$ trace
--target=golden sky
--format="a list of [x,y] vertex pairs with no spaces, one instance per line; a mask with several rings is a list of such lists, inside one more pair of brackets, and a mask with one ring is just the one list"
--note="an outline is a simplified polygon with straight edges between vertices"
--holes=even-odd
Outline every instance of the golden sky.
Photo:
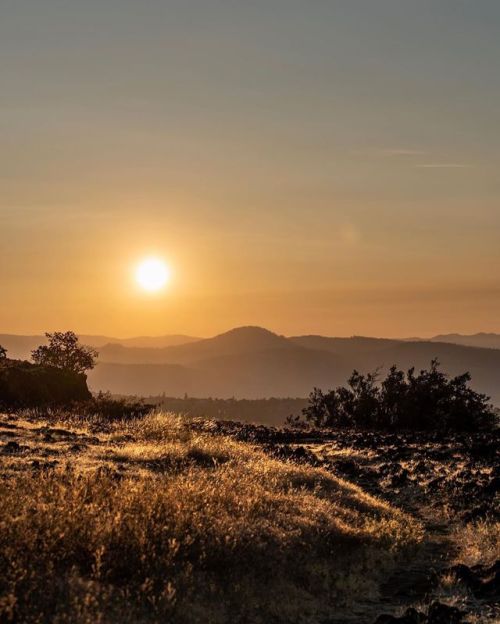
[[[489,0],[397,3],[391,0],[340,2],[282,0],[248,3],[208,0],[132,2],[128,0],[78,3],[21,0],[0,6],[0,135],[3,141],[0,156],[0,332],[28,333],[58,329],[122,336],[182,333],[205,336],[243,324],[259,324],[284,334],[319,333],[334,335],[424,336],[445,332],[500,331],[500,105],[500,4]],[[165,258],[173,273],[168,289],[155,295],[143,293],[132,280],[135,265],[150,254]]]

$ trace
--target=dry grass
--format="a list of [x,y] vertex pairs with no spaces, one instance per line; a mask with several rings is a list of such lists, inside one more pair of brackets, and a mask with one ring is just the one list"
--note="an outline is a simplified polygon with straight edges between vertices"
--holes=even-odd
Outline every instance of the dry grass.
[[[355,597],[375,595],[379,580],[393,567],[399,554],[421,540],[421,528],[413,519],[321,469],[273,460],[255,447],[226,438],[195,434],[179,419],[169,414],[153,414],[145,419],[107,427],[92,439],[81,424],[77,434],[88,441],[84,449],[74,453],[70,448],[75,439],[37,443],[38,428],[31,421],[17,422],[14,431],[18,438],[27,440],[29,449],[14,456],[1,455],[0,501],[0,621],[72,623],[157,622],[199,623],[250,622],[310,622],[332,614]],[[59,458],[56,467],[44,469],[30,463],[48,451]]]
[[500,557],[500,522],[488,519],[467,524],[457,529],[455,536],[456,542],[460,547],[459,555],[456,562],[472,566],[479,564],[489,566],[494,564]]

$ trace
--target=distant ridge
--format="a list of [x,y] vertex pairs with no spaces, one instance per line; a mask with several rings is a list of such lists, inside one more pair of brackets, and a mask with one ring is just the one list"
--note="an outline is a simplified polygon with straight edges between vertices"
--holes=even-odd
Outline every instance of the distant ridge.
[[[121,345],[125,347],[144,347],[162,348],[170,346],[183,344],[200,340],[200,338],[178,334],[155,337],[135,337],[122,339],[100,335],[90,335],[82,334],[79,335],[81,342],[99,349],[109,344],[114,344]],[[9,356],[15,359],[29,359],[32,350],[41,344],[45,344],[46,340],[45,335],[32,335],[0,334],[0,344],[8,350]]]
[[325,337],[318,335],[303,335],[289,338],[296,344],[308,348],[331,351],[338,353],[346,353],[350,354],[354,352],[362,353],[367,351],[378,350],[382,350],[400,343],[400,340],[357,336],[347,337]]
[[[178,396],[231,398],[306,397],[314,386],[327,389],[344,384],[354,368],[363,373],[380,368],[381,375],[393,363],[404,369],[414,366],[417,370],[428,367],[433,358],[439,359],[445,372],[454,375],[470,370],[474,388],[491,396],[495,405],[500,405],[500,349],[494,349],[491,340],[496,334],[478,334],[487,346],[470,346],[451,342],[454,335],[436,337],[430,340],[400,340],[357,336],[349,337],[328,337],[313,335],[286,337],[257,326],[244,326],[204,339],[174,336],[159,339],[171,343],[164,346],[148,346],[160,344],[155,338],[126,339],[125,343],[111,342],[105,337],[97,337],[108,342],[98,347],[99,353],[98,365],[89,375],[89,385],[93,391],[108,390],[116,394],[137,395],[161,395]],[[14,343],[29,356],[29,350],[41,342],[41,336],[0,336],[0,343],[10,350]],[[93,337],[81,336],[84,342],[93,344]]]
[[444,334],[438,335],[432,338],[431,341],[436,342],[441,342],[457,344],[467,346],[487,348],[500,349],[500,334],[492,333],[486,333],[483,332],[469,335],[463,335],[454,333],[450,334]]
[[91,387],[98,389],[109,389],[116,393],[160,394],[164,392],[171,396],[183,396],[186,392],[189,396],[229,398],[306,397],[314,386],[326,389],[345,383],[353,368],[365,373],[380,368],[381,373],[393,364],[406,369],[414,366],[419,369],[428,367],[432,359],[437,357],[447,373],[455,375],[468,370],[472,373],[474,387],[492,397],[495,403],[500,404],[500,350],[473,347],[426,340],[411,341],[355,336],[349,338],[327,337],[313,335],[285,337],[260,327],[248,326],[236,328],[208,339],[160,349],[143,349],[109,345],[101,349],[100,363],[90,376]]
[[[107,343],[113,343],[120,344],[127,347],[132,347],[145,348],[149,347],[154,348],[161,348],[194,342],[201,340],[201,338],[179,334],[156,336],[143,336],[127,338],[119,338],[107,339]],[[86,339],[86,337],[82,335],[82,341]],[[93,339],[90,335],[87,339]]]

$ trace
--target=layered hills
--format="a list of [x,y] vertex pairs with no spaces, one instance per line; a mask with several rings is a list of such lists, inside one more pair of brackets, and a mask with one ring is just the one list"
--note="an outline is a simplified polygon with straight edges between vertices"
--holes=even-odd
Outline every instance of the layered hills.
[[[495,342],[491,337],[487,347],[455,344],[448,340],[403,340],[361,337],[342,338],[313,335],[285,337],[259,327],[240,327],[207,339],[178,336],[165,336],[160,338],[112,339],[102,345],[103,337],[81,336],[81,341],[99,348],[99,364],[89,375],[89,384],[93,391],[106,390],[118,394],[183,396],[257,398],[274,397],[306,397],[314,386],[327,389],[344,383],[354,368],[363,372],[380,369],[381,373],[393,364],[403,368],[426,368],[433,358],[438,358],[446,372],[454,375],[468,370],[472,374],[474,388],[491,396],[494,403],[500,404],[500,350],[490,346]],[[40,336],[16,336],[0,335],[0,343],[8,349],[10,357],[29,357],[29,349],[40,343]]]

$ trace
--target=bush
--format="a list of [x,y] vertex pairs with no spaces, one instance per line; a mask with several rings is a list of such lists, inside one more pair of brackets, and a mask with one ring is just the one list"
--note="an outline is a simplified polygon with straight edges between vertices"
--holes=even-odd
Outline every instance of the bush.
[[0,345],[0,360],[5,360],[7,357],[7,351],[4,347]]
[[139,419],[145,417],[155,407],[151,404],[146,403],[142,400],[134,397],[120,398],[115,398],[109,393],[100,392],[86,402],[75,405],[73,410],[69,409],[68,412],[73,412],[77,418],[88,418],[105,423],[107,422],[124,421],[132,419]]
[[470,430],[492,426],[495,421],[495,415],[486,395],[475,392],[467,385],[471,379],[469,372],[450,378],[439,370],[439,362],[433,359],[429,370],[421,370],[417,376],[413,367],[405,373],[393,365],[384,380],[377,384],[378,372],[363,375],[354,370],[346,386],[325,393],[316,387],[309,397],[309,404],[302,412],[305,420],[319,427],[353,427],[387,429],[398,428],[421,430],[443,429]]
[[[71,399],[64,402],[49,402],[29,403],[25,402],[6,406],[29,419],[43,419],[55,423],[63,420],[74,425],[78,426],[84,423],[100,430],[106,430],[115,423],[142,419],[154,410],[155,406],[135,397],[115,398],[109,393],[99,392],[96,396],[92,396],[89,391],[83,399]],[[0,374],[0,392],[2,378]],[[72,374],[65,371],[57,371],[69,374]]]

